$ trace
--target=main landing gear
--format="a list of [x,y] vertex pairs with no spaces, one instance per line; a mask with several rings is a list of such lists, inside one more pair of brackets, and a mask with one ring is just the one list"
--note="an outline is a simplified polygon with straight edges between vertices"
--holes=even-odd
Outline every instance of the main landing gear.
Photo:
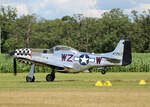
[[26,77],[26,82],[34,82],[35,80],[34,74],[34,70],[35,64],[33,64],[28,75]]
[[[35,81],[34,72],[35,64],[33,64],[28,75],[26,77],[26,82],[34,82]],[[49,82],[54,81],[55,77],[55,70],[53,69],[52,68],[52,72],[46,76],[46,81],[48,81]]]
[[54,81],[55,77],[55,72],[53,68],[52,71],[52,72],[46,76],[46,80],[47,82],[51,82]]

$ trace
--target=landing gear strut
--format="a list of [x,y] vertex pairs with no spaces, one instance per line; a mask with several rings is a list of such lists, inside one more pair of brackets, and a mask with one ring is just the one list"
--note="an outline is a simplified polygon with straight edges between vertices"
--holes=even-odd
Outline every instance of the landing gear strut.
[[54,68],[51,73],[46,76],[46,81],[49,82],[54,81],[55,77],[55,73]]
[[101,74],[104,74],[102,75],[106,74],[105,67],[100,68],[102,69],[101,72]]
[[28,75],[26,77],[26,82],[34,82],[35,80],[34,74],[34,70],[35,64],[33,64]]

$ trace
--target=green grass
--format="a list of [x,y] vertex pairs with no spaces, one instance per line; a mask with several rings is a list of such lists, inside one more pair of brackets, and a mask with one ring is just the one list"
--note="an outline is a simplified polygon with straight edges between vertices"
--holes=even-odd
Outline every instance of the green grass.
[[[45,78],[47,74],[48,73],[36,73],[35,76],[35,83],[26,83],[25,78],[27,74],[28,73],[18,73],[18,75],[17,76],[13,76],[13,74],[7,73],[1,73],[0,76],[0,89],[38,89],[57,88],[70,88],[77,89],[75,88],[83,89],[90,88],[94,89],[101,88],[99,87],[95,87],[95,85],[96,81],[100,80],[104,83],[106,80],[110,80],[112,82],[113,86],[111,89],[118,89],[116,88],[123,89],[145,89],[150,89],[150,73],[107,73],[106,75],[102,75],[99,73],[88,73],[70,74],[62,74],[56,73],[56,78],[54,82],[46,82]],[[145,79],[148,83],[146,86],[142,86],[144,87],[138,85],[139,81]],[[101,87],[102,89],[109,88],[107,87]]]

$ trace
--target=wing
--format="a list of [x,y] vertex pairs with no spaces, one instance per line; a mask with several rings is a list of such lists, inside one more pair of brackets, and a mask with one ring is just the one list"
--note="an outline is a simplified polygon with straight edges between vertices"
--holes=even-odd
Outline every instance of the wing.
[[[31,65],[34,64],[40,66],[45,66],[53,68],[55,67],[56,69],[56,67],[59,68],[63,68],[63,66],[57,62],[55,62],[55,58],[52,53],[48,53],[44,50],[37,49],[39,50],[31,49],[17,49],[16,51],[15,49],[14,55],[13,55],[15,59],[19,62]],[[43,50],[43,54],[42,52]]]

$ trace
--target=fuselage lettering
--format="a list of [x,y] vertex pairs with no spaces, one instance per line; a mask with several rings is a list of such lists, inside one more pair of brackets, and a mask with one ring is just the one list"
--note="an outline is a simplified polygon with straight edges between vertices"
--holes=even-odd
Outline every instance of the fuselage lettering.
[[72,60],[73,54],[61,54],[62,61],[72,62]]
[[72,54],[68,54],[68,59],[67,60],[68,62],[72,62],[71,58],[74,56]]
[[62,61],[65,61],[67,56],[67,54],[62,54],[61,57],[62,57]]
[[96,63],[99,64],[101,63],[101,59],[103,58],[100,57],[96,57]]

